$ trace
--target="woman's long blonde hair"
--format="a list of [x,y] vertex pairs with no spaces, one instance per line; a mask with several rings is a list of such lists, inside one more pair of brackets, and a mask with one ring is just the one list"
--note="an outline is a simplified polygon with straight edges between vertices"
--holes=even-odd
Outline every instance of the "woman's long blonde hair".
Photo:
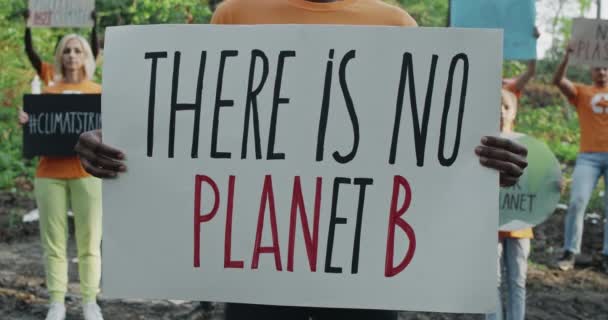
[[68,34],[61,39],[57,47],[55,54],[55,62],[54,66],[55,72],[55,80],[61,80],[64,75],[64,70],[62,60],[62,55],[66,45],[70,40],[75,39],[79,41],[83,49],[84,59],[84,65],[83,67],[84,71],[85,79],[90,80],[93,78],[96,66],[95,58],[93,57],[92,50],[90,46],[86,40],[82,36],[75,34]]

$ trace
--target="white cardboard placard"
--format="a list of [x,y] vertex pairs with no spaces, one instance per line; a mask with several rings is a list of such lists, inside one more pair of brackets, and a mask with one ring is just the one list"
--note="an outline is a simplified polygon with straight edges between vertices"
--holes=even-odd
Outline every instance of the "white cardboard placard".
[[29,7],[30,15],[27,24],[32,27],[90,27],[94,24],[90,15],[95,8],[94,0],[29,0]]
[[574,47],[574,51],[571,55],[570,61],[574,64],[583,65],[589,65],[595,67],[604,67],[608,66],[608,20],[577,18],[573,20],[573,28],[572,32],[571,43]]
[[[498,219],[498,174],[481,167],[473,151],[483,135],[494,134],[498,128],[502,56],[500,31],[483,30],[328,26],[201,26],[165,25],[109,28],[106,37],[102,108],[104,142],[126,151],[128,171],[118,179],[104,181],[103,291],[106,297],[201,300],[286,305],[482,313],[496,310],[496,246]],[[393,165],[390,161],[397,107],[402,102],[402,109]],[[242,153],[246,105],[250,106],[246,153]],[[304,232],[300,209],[304,205],[309,232]],[[324,145],[319,147],[319,138],[324,117],[326,121]],[[418,115],[420,131],[414,126],[414,108]],[[216,200],[213,187],[218,193],[217,211],[212,215]],[[193,110],[199,96],[200,114]],[[259,128],[259,144],[253,133]],[[348,159],[357,143],[354,158]],[[313,221],[317,207],[318,225]],[[428,94],[428,115],[424,112]],[[196,94],[200,78],[200,95]]]

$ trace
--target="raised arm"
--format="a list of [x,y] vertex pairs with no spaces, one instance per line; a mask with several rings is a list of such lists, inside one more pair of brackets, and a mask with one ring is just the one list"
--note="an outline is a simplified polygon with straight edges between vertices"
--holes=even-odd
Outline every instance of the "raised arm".
[[39,56],[36,52],[33,46],[32,38],[31,33],[31,29],[27,25],[27,21],[29,17],[29,10],[26,10],[23,15],[26,22],[26,25],[24,37],[24,41],[25,51],[30,62],[39,75],[41,74],[42,68],[42,62]]
[[97,15],[95,9],[91,14],[91,18],[93,21],[93,25],[90,36],[90,40],[92,53],[95,59],[95,61],[98,57],[99,53],[99,43],[97,35]]
[[[514,89],[519,92],[523,91],[527,83],[535,76],[536,70],[536,59],[532,60],[529,60],[527,64],[527,68],[525,72],[516,78],[514,85]],[[536,26],[533,30],[533,35],[537,40],[540,36],[540,32]]]
[[566,77],[566,73],[571,52],[573,52],[573,47],[569,44],[563,59],[558,68],[553,78],[553,82],[568,99],[573,99],[576,95],[576,89],[573,83]]
[[519,92],[523,90],[528,82],[533,78],[536,72],[536,60],[530,60],[527,64],[527,68],[525,72],[518,76],[515,81],[514,86],[515,90]]

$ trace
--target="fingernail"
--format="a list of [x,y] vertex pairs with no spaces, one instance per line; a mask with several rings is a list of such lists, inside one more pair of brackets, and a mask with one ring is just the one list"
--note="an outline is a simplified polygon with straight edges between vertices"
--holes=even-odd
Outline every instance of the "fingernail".
[[488,142],[488,138],[484,136],[483,138],[482,136],[481,142],[485,144],[486,143]]
[[475,148],[475,152],[476,154],[480,154],[482,150],[482,148],[478,146],[478,147]]
[[482,163],[486,163],[487,162],[487,158],[485,157],[479,157],[480,162]]
[[126,169],[126,167],[125,166],[121,166],[120,165],[119,170],[124,172]]

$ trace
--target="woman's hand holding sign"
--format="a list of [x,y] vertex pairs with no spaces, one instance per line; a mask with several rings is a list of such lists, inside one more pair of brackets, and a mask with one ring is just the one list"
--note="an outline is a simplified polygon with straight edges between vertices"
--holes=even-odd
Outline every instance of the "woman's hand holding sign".
[[[523,145],[505,138],[490,136],[481,139],[482,144],[475,149],[476,154],[480,157],[480,163],[485,167],[496,170],[500,172],[500,186],[505,187],[514,185],[522,174],[527,165],[527,149]],[[103,144],[101,137],[101,129],[82,133],[74,150],[80,155],[81,163],[86,171],[92,175],[101,178],[113,178],[117,177],[119,173],[126,171],[126,166],[123,162],[125,156],[123,152],[110,146]]]
[[29,120],[29,115],[25,112],[23,110],[19,110],[18,119],[20,125],[22,125],[26,124]]

